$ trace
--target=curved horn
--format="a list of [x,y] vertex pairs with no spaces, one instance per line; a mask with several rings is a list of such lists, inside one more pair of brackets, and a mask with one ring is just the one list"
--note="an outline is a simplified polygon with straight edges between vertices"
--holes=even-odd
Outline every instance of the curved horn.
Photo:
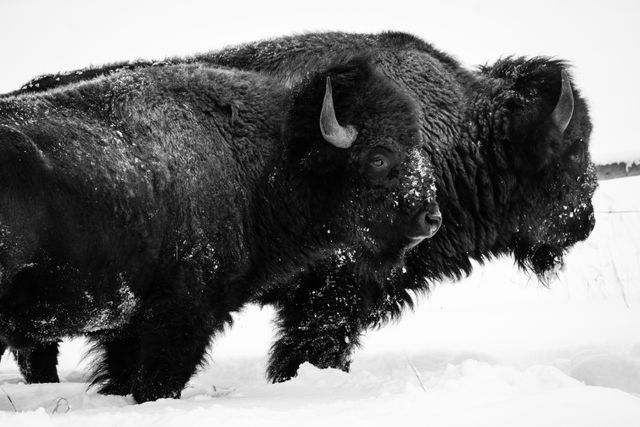
[[326,78],[326,89],[319,121],[320,128],[323,138],[328,142],[336,147],[345,149],[351,147],[357,136],[357,132],[354,127],[350,125],[346,127],[341,126],[338,122],[335,114],[330,77]]
[[561,74],[562,83],[561,92],[557,104],[552,114],[552,119],[555,125],[557,126],[561,133],[564,133],[569,124],[573,114],[574,108],[574,102],[572,90],[568,73],[562,69]]

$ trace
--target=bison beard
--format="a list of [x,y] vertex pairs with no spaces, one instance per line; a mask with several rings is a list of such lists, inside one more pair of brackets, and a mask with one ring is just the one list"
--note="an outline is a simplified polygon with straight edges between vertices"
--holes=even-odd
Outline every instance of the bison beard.
[[56,381],[57,340],[64,336],[87,335],[94,341],[102,360],[94,366],[94,380],[103,393],[132,394],[137,402],[177,396],[202,360],[210,338],[232,319],[230,314],[275,282],[285,282],[300,271],[339,250],[348,251],[373,277],[393,269],[418,235],[424,239],[436,232],[423,219],[435,209],[433,177],[417,126],[415,105],[398,86],[375,70],[366,59],[355,59],[314,76],[292,91],[272,78],[251,73],[197,66],[179,66],[126,71],[42,95],[9,97],[0,100],[0,215],[2,280],[0,284],[0,336],[17,351],[19,366],[27,381]]
[[[594,221],[591,198],[596,186],[595,172],[589,158],[588,144],[591,127],[586,103],[568,80],[574,104],[572,114],[568,113],[563,75],[568,78],[566,64],[543,58],[508,58],[475,71],[466,70],[453,58],[414,36],[392,32],[373,35],[336,33],[308,34],[258,42],[184,59],[174,58],[159,64],[190,62],[229,66],[266,73],[286,82],[300,82],[309,71],[358,52],[368,52],[383,72],[405,89],[418,105],[420,128],[434,167],[443,226],[435,237],[414,249],[406,260],[406,273],[393,271],[382,281],[369,279],[365,268],[338,254],[329,261],[315,266],[294,280],[294,291],[273,289],[260,296],[259,303],[276,305],[280,335],[272,350],[268,374],[273,381],[282,381],[294,376],[300,362],[308,361],[318,366],[348,369],[351,352],[358,344],[363,331],[397,316],[412,303],[412,291],[427,292],[432,283],[445,277],[460,278],[472,270],[471,259],[482,262],[502,254],[513,255],[520,266],[532,271],[544,280],[547,273],[556,268],[571,245],[589,236]],[[122,63],[55,76],[45,76],[28,83],[18,93],[30,92],[70,83],[91,76],[109,74],[121,69],[153,66],[149,61],[136,63]]]

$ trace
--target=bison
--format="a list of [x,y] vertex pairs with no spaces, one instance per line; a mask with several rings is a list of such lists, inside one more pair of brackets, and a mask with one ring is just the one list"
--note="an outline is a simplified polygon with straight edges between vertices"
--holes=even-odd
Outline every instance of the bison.
[[[405,33],[353,34],[332,32],[299,35],[246,44],[189,58],[174,58],[159,62],[120,63],[76,72],[41,77],[26,84],[18,93],[37,91],[120,70],[187,62],[229,66],[269,74],[288,84],[300,83],[310,71],[350,54],[368,52],[382,72],[402,87],[417,104],[420,129],[433,164],[443,223],[441,230],[434,238],[423,242],[408,255],[404,270],[394,270],[381,281],[362,275],[359,265],[340,254],[329,261],[306,270],[287,286],[262,293],[258,301],[276,305],[280,335],[272,350],[268,376],[275,381],[282,381],[294,376],[300,363],[308,361],[318,366],[348,370],[351,353],[365,330],[400,315],[403,309],[412,304],[411,291],[425,292],[441,278],[460,278],[472,271],[471,259],[481,263],[501,255],[513,255],[519,266],[537,274],[545,284],[549,274],[562,264],[563,255],[576,242],[586,239],[595,224],[591,199],[598,182],[588,152],[591,124],[586,102],[574,86],[566,62],[544,58],[507,58],[471,71],[461,66],[456,59],[418,38]],[[55,359],[48,358],[41,369],[55,369]]]
[[196,65],[181,65],[125,71],[38,94],[24,94],[0,99],[0,336],[15,350],[27,381],[56,380],[55,358],[60,337],[83,335],[92,339],[103,357],[95,366],[93,380],[104,394],[132,394],[137,402],[177,396],[201,362],[211,337],[231,320],[230,314],[274,283],[286,283],[308,266],[341,251],[349,254],[372,279],[393,269],[408,250],[436,232],[440,222],[431,167],[418,126],[416,105],[400,86],[375,69],[367,58],[352,58],[313,75],[291,90],[267,75]]

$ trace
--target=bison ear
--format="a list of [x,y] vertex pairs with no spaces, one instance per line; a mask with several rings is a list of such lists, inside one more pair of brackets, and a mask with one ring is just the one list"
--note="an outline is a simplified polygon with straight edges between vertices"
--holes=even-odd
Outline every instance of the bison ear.
[[543,167],[566,150],[568,143],[563,136],[570,124],[574,109],[574,97],[569,74],[564,69],[562,64],[557,62],[544,62],[531,69],[526,73],[517,77],[511,91],[513,95],[508,104],[511,116],[507,130],[507,138],[509,142],[509,146],[516,168],[535,171]]

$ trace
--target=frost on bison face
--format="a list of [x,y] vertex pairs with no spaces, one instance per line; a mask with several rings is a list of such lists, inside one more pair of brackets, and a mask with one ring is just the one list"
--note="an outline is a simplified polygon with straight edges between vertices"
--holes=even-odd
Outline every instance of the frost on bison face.
[[[324,94],[324,100],[298,94],[287,122],[294,124],[285,135],[291,147],[290,155],[294,163],[300,163],[301,173],[311,183],[310,190],[316,196],[312,207],[324,220],[306,225],[310,228],[322,228],[328,237],[348,235],[353,242],[350,247],[367,269],[382,270],[400,262],[406,250],[433,236],[439,229],[441,218],[436,199],[436,188],[433,170],[418,127],[415,103],[394,83],[360,60],[363,71],[359,73],[345,71],[342,66],[333,68],[328,79],[314,79],[307,84],[316,89],[308,94]],[[317,116],[309,114],[307,105],[323,105],[320,115],[321,140],[317,134]],[[337,204],[332,213],[327,208]]]
[[564,253],[578,242],[586,239],[594,228],[595,220],[591,198],[597,186],[594,168],[588,159],[588,155],[584,141],[580,138],[573,142],[571,150],[565,157],[580,159],[576,161],[568,161],[563,158],[549,168],[540,179],[544,184],[539,187],[548,190],[533,196],[539,202],[531,206],[527,215],[523,216],[519,229],[515,257],[520,266],[532,270],[544,284],[548,281],[548,274],[562,266]]
[[534,272],[544,284],[548,282],[548,275],[562,266],[564,253],[574,244],[587,238],[596,224],[591,200],[597,185],[596,173],[588,152],[588,144],[592,126],[589,119],[587,106],[576,89],[572,87],[566,67],[561,62],[538,59],[530,60],[503,60],[482,71],[493,77],[511,80],[518,95],[510,98],[503,106],[511,112],[511,118],[505,124],[507,142],[506,153],[519,173],[518,198],[521,211],[514,239],[514,255],[519,265]]

